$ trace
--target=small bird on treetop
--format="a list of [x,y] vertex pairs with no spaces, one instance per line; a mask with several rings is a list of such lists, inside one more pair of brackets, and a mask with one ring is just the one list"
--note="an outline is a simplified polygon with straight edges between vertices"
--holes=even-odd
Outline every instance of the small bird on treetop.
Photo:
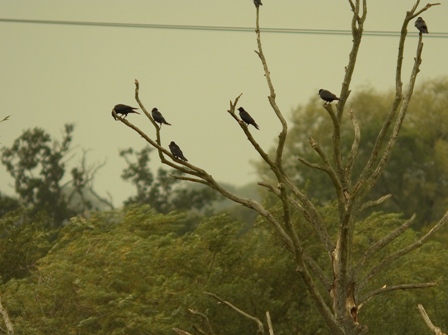
[[179,146],[173,141],[171,141],[171,142],[169,145],[170,150],[174,157],[181,160],[188,161],[183,154]]
[[161,129],[162,124],[171,125],[171,124],[167,122],[160,112],[159,112],[157,108],[153,108],[152,111],[152,116],[155,122],[159,123]]
[[115,120],[117,120],[113,112],[114,110],[116,114],[120,114],[124,115],[124,118],[126,118],[127,114],[132,113],[140,114],[134,110],[139,109],[137,108],[122,104],[119,104],[115,105],[112,111],[112,116],[113,116]]
[[254,4],[257,8],[261,5],[262,5],[261,0],[253,0]]
[[420,32],[421,33],[428,33],[428,29],[426,24],[422,17],[418,17],[416,21],[415,22],[415,26]]
[[239,113],[240,116],[243,121],[248,125],[252,125],[257,129],[259,129],[259,127],[256,123],[254,119],[250,116],[248,112],[245,111],[243,107],[239,107],[238,109]]
[[337,96],[329,91],[324,89],[320,89],[318,94],[326,103],[330,103],[335,100],[340,100]]

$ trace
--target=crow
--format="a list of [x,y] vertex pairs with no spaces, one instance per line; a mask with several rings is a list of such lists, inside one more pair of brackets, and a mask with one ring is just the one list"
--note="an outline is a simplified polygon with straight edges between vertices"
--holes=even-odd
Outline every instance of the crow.
[[162,124],[171,125],[171,124],[167,122],[160,112],[159,112],[157,108],[153,108],[152,111],[152,116],[155,122],[159,123],[161,129]]
[[239,114],[241,118],[247,125],[251,124],[257,129],[259,129],[259,127],[256,123],[254,119],[250,116],[248,112],[245,111],[243,107],[240,107],[238,108]]
[[254,4],[257,8],[261,5],[262,5],[261,0],[253,0]]
[[137,108],[122,104],[116,104],[112,111],[112,115],[116,121],[116,118],[113,112],[114,110],[117,115],[120,114],[124,115],[124,118],[126,118],[127,114],[132,113],[140,114],[134,110],[137,109],[139,108]]
[[170,150],[174,157],[181,160],[188,161],[183,154],[181,150],[177,144],[173,141],[171,141],[171,143],[169,145]]
[[426,24],[422,17],[418,17],[418,18],[415,22],[415,27],[420,31],[420,35],[422,33],[428,33],[428,29]]
[[320,89],[318,94],[325,102],[326,100],[326,104],[329,103],[330,103],[335,100],[340,100],[336,95],[327,90],[321,89]]

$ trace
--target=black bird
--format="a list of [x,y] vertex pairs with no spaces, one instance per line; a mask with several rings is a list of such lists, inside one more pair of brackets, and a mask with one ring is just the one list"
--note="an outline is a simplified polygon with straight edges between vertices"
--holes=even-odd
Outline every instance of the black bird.
[[428,29],[426,24],[422,17],[418,17],[418,18],[415,22],[415,26],[420,32],[421,33],[428,33]]
[[320,89],[318,94],[326,103],[330,103],[335,100],[340,100],[336,95],[327,90],[321,89]]
[[139,109],[137,108],[122,104],[118,104],[113,108],[112,115],[116,121],[116,118],[113,112],[114,110],[116,114],[120,114],[124,115],[124,119],[129,113],[133,113],[140,114],[134,110]]
[[152,111],[152,116],[155,122],[159,123],[161,129],[162,124],[171,125],[171,124],[167,122],[160,112],[159,112],[157,108],[153,108]]
[[170,150],[174,157],[181,160],[188,161],[183,154],[181,150],[177,144],[173,141],[171,141],[171,143],[169,145]]
[[239,114],[241,118],[247,125],[251,124],[257,129],[259,129],[259,127],[256,123],[254,119],[250,116],[248,112],[245,111],[243,107],[240,107],[238,108]]
[[261,0],[253,0],[254,4],[257,8],[261,5],[262,5]]

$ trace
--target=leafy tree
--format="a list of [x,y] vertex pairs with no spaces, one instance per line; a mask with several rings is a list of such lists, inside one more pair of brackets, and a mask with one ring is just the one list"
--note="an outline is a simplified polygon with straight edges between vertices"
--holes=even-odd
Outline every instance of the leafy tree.
[[[30,216],[42,211],[47,213],[50,219],[49,225],[53,227],[60,225],[69,218],[80,212],[95,208],[99,200],[111,207],[110,203],[98,196],[93,190],[90,183],[94,173],[86,169],[84,159],[81,167],[72,169],[72,181],[65,183],[61,183],[66,171],[65,160],[70,148],[74,126],[68,123],[64,129],[63,137],[61,141],[52,140],[51,136],[42,129],[36,128],[27,130],[16,140],[10,148],[2,147],[2,163],[6,166],[7,170],[15,180],[15,190],[19,197],[19,203],[30,210]],[[92,196],[97,200],[95,204],[89,200]],[[78,201],[73,201],[74,195],[78,196]]]
[[[145,108],[139,97],[139,83],[135,80],[137,101],[154,127],[154,135],[151,137],[123,117],[118,120],[135,131],[148,143],[158,151],[161,162],[183,173],[175,178],[209,186],[229,199],[255,211],[274,229],[285,249],[289,251],[294,264],[293,268],[298,272],[320,314],[332,335],[351,335],[368,333],[368,326],[360,321],[361,301],[367,302],[363,297],[392,291],[434,286],[434,282],[391,285],[391,291],[378,288],[365,292],[368,288],[362,285],[367,277],[369,282],[386,267],[399,262],[402,257],[417,249],[448,221],[448,211],[427,234],[394,252],[372,264],[368,262],[399,237],[404,235],[414,217],[372,243],[364,254],[357,252],[355,231],[362,223],[365,211],[384,203],[388,196],[373,200],[368,198],[373,188],[384,174],[407,114],[422,60],[423,36],[419,33],[414,60],[405,91],[402,80],[404,49],[409,23],[421,14],[436,4],[429,4],[418,10],[420,0],[406,13],[399,38],[395,80],[395,91],[372,148],[359,174],[354,169],[360,150],[369,150],[361,145],[361,129],[357,120],[357,112],[352,110],[347,112],[345,108],[351,92],[350,86],[362,40],[365,20],[367,16],[367,0],[347,1],[353,14],[351,22],[353,41],[337,105],[325,103],[323,107],[331,121],[332,144],[330,152],[326,150],[312,137],[310,143],[320,163],[311,162],[300,156],[297,160],[315,173],[324,173],[330,180],[337,211],[329,221],[325,220],[324,211],[287,172],[283,162],[285,145],[288,133],[287,123],[276,101],[276,95],[268,65],[262,46],[259,22],[260,6],[256,6],[256,27],[257,51],[269,89],[269,103],[281,126],[275,153],[270,155],[256,141],[248,128],[235,113],[241,95],[231,102],[229,112],[275,177],[275,182],[262,182],[258,184],[270,191],[280,204],[280,210],[276,211],[253,200],[236,195],[221,185],[205,170],[191,163],[178,160],[162,145],[160,129]],[[310,255],[306,247],[308,239],[304,225],[312,227],[319,241],[320,254],[326,257],[326,266],[322,267]],[[350,118],[354,132],[352,144],[348,152],[343,150],[342,139],[344,135],[342,125],[344,114]],[[303,220],[295,220],[297,212]]]
[[[124,158],[128,165],[124,170],[121,177],[125,180],[133,183],[136,187],[137,194],[127,199],[124,203],[125,205],[136,204],[150,204],[158,213],[168,213],[175,210],[180,211],[203,210],[209,213],[211,212],[211,205],[218,200],[222,200],[217,193],[206,187],[187,187],[179,185],[179,180],[173,177],[182,174],[176,171],[170,173],[165,169],[159,168],[155,179],[149,165],[150,161],[150,154],[153,150],[151,147],[147,146],[137,153],[131,148],[120,151],[120,156]],[[130,159],[133,155],[136,157],[134,162]]]
[[[51,250],[31,270],[31,277],[10,280],[2,289],[4,302],[19,334],[25,334],[172,334],[172,328],[179,327],[193,334],[201,329],[207,333],[208,327],[204,315],[213,327],[215,334],[238,335],[256,333],[257,325],[204,293],[211,292],[261,320],[268,310],[275,321],[274,331],[279,334],[332,334],[322,322],[310,296],[294,267],[294,260],[279,247],[283,243],[261,219],[247,232],[244,223],[236,221],[226,214],[203,219],[194,231],[182,235],[175,233],[183,228],[183,215],[159,215],[147,206],[129,206],[122,211],[95,213],[89,218],[73,218],[71,223],[63,228]],[[440,274],[438,268],[447,266],[448,256],[440,244],[434,242],[395,263],[394,270],[365,283],[369,288],[382,287],[388,294],[381,298],[371,299],[377,295],[361,297],[361,314],[366,322],[378,324],[372,332],[376,334],[398,334],[400,329],[414,329],[409,333],[423,333],[424,327],[418,317],[416,308],[409,310],[406,305],[416,301],[423,302],[430,312],[436,310],[440,313],[438,324],[443,325],[447,323],[445,302],[448,297],[447,285],[439,285],[428,295],[395,295],[391,285],[397,282],[426,280]],[[387,234],[390,229],[406,222],[397,215],[375,213],[361,222],[356,233],[356,247],[361,254],[370,249],[371,242]],[[419,238],[415,232],[408,230],[397,242],[367,261],[373,263]],[[309,227],[306,247],[311,257],[322,267],[328,260],[315,245],[319,237]],[[328,207],[323,213],[326,219],[332,218],[337,209]],[[280,205],[272,211],[282,211]],[[318,284],[328,288],[323,281]],[[388,312],[385,317],[380,310]],[[42,219],[36,218],[36,225]]]

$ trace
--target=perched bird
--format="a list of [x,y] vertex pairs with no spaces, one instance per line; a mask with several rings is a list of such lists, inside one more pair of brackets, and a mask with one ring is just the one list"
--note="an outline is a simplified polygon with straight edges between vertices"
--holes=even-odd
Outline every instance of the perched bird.
[[152,116],[155,122],[159,123],[161,129],[162,124],[171,125],[171,124],[167,122],[160,112],[159,112],[157,108],[153,108],[152,111]]
[[181,150],[177,144],[173,141],[171,141],[171,143],[169,145],[170,150],[174,157],[181,160],[188,161],[183,154]]
[[318,94],[326,103],[330,103],[335,100],[340,100],[336,95],[327,90],[321,89],[320,89]]
[[251,124],[257,129],[259,129],[259,127],[256,123],[254,119],[250,116],[248,112],[245,111],[243,107],[240,107],[238,108],[239,114],[241,118],[247,125]]
[[112,111],[112,115],[116,121],[116,118],[113,112],[114,110],[116,114],[120,114],[124,115],[124,119],[129,113],[133,113],[140,114],[134,110],[139,109],[137,108],[122,104],[116,104]]
[[418,17],[416,21],[415,22],[415,26],[420,32],[421,33],[428,33],[428,29],[426,24],[422,17]]
[[253,0],[254,4],[257,8],[261,5],[262,5],[261,0]]

